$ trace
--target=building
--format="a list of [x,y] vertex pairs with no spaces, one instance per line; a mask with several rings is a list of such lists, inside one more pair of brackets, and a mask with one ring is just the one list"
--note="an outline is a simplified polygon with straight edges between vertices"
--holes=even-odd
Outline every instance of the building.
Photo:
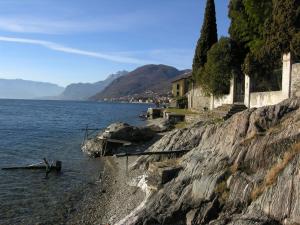
[[173,97],[177,98],[186,96],[187,92],[188,94],[190,84],[191,82],[192,76],[191,72],[184,74],[178,78],[172,81],[172,93]]
[[172,81],[172,94],[173,98],[170,105],[171,107],[184,108],[188,108],[188,104],[187,93],[189,92],[191,85],[192,77],[192,73],[190,72],[184,74]]

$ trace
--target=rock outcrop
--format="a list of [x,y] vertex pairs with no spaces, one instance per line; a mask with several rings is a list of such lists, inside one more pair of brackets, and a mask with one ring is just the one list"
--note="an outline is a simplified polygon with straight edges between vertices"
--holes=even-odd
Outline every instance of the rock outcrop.
[[174,125],[168,120],[163,118],[159,118],[157,119],[152,119],[148,120],[147,125],[147,127],[154,131],[158,133],[165,132],[172,130],[174,127]]
[[[182,168],[176,177],[151,194],[146,201],[119,224],[138,224],[148,225],[161,224],[168,225],[185,224],[237,225],[300,224],[300,110],[300,98],[293,98],[285,101],[277,105],[247,110],[237,114],[225,122],[199,122],[189,128],[174,130],[150,147],[150,151],[189,149],[192,150],[176,162],[176,167]],[[133,167],[145,167],[160,158],[152,157],[140,157]]]
[[150,141],[154,137],[155,133],[154,131],[147,127],[137,127],[124,123],[113,123],[107,127],[104,131],[96,135],[96,137],[85,141],[82,146],[82,151],[86,153],[91,156],[95,157],[100,156],[104,149],[104,148],[110,151],[115,149],[121,146],[120,144],[116,143],[106,143],[106,139],[113,139],[132,143],[145,142]]

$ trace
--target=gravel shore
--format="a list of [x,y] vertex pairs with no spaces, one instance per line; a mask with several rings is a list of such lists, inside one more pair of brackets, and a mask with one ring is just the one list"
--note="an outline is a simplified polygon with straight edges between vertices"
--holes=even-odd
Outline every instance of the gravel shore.
[[[126,173],[126,158],[107,157],[103,160],[104,166],[104,171],[99,175],[99,179],[84,196],[83,198],[72,211],[66,222],[67,225],[85,225],[114,224],[126,216],[142,202],[146,195],[139,188],[130,185],[133,179],[142,175],[142,171],[137,171],[137,170]],[[129,157],[129,164],[133,162],[137,157]]]
[[[64,224],[71,225],[89,225],[114,224],[116,223],[128,215],[138,206],[142,203],[146,196],[144,192],[140,188],[136,186],[136,181],[143,175],[144,171],[138,169],[126,171],[126,158],[106,157],[99,159],[99,163],[103,163],[104,169],[99,175],[99,179],[94,183],[90,184],[87,190],[85,190],[83,196],[70,211],[69,215],[67,216]],[[164,133],[156,135],[151,141],[137,144],[126,148],[126,151],[131,152],[139,152],[144,151],[165,135]],[[136,161],[137,157],[129,157],[128,164],[129,169],[131,164]],[[125,149],[119,148],[118,152],[125,152]]]

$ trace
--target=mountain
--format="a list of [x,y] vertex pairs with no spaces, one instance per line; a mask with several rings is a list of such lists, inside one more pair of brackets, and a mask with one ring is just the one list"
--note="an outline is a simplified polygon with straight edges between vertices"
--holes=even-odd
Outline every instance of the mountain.
[[152,92],[163,95],[168,93],[171,89],[171,81],[177,76],[186,72],[187,70],[181,71],[173,67],[168,66],[164,65],[147,65],[140,67],[124,76],[120,77],[114,81],[101,92],[100,92],[91,98],[93,100],[102,100],[106,98],[118,98],[126,96],[139,95],[143,95],[148,92]]
[[120,71],[115,74],[113,74],[109,75],[107,79],[94,83],[77,83],[67,86],[65,90],[58,98],[64,100],[86,100],[90,97],[101,91],[105,88],[114,80],[118,78],[127,74],[129,73],[126,71]]
[[47,96],[55,96],[60,94],[63,92],[64,88],[59,86],[55,84],[44,82],[39,82],[27,80],[17,79],[0,79],[0,98],[17,99],[41,99]]

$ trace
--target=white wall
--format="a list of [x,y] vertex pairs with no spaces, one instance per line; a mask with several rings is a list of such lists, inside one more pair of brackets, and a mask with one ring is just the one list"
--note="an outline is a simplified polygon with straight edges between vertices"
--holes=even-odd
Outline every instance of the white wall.
[[286,99],[284,95],[283,96],[282,91],[274,91],[272,92],[255,92],[250,94],[250,108],[252,108],[256,107],[256,108],[268,105],[273,105],[277,104],[282,101]]
[[214,96],[211,97],[211,102],[210,109],[212,110],[218,107],[223,105],[224,104],[233,104],[234,102],[234,88],[235,90],[234,83],[234,79],[231,79],[230,86],[230,93],[228,95],[224,95],[224,96],[218,98]]
[[231,80],[230,89],[230,93],[221,97],[218,98],[214,96],[206,96],[201,87],[197,86],[199,87],[192,88],[192,90],[188,92],[188,108],[192,110],[202,111],[205,107],[212,110],[224,104],[233,104],[234,102],[234,79]]
[[266,106],[267,105],[272,105],[277,104],[282,101],[291,97],[297,96],[300,97],[300,64],[292,64],[292,59],[290,53],[283,55],[283,61],[282,59],[283,64],[282,69],[282,91],[262,92],[256,92],[250,93],[251,79],[246,74],[245,79],[245,95],[244,104],[249,108]]

